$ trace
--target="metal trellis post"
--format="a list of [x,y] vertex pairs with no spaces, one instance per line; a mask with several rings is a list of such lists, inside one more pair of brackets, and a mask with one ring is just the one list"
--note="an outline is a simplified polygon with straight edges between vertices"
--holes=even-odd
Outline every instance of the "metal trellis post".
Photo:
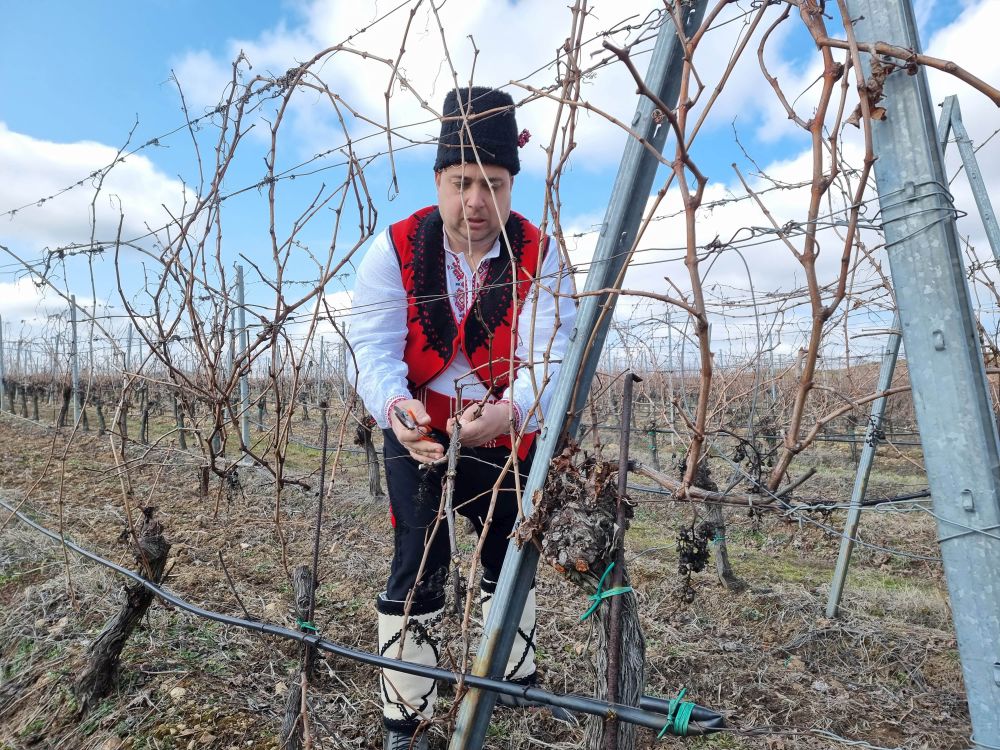
[[[549,404],[548,416],[521,499],[525,515],[531,515],[533,494],[541,488],[563,433],[573,436],[603,349],[616,298],[585,296],[581,302],[559,378]],[[636,236],[659,163],[643,144],[631,137],[626,145],[586,283],[587,292],[613,286]],[[472,670],[477,675],[500,677],[511,649],[526,598],[535,576],[539,552],[534,545],[526,544],[520,548],[510,544],[492,602],[484,633]],[[660,29],[649,65],[645,83],[664,101],[672,105],[678,97],[684,48],[669,20]],[[450,750],[474,750],[482,747],[496,698],[495,693],[472,689],[461,705]],[[641,98],[631,125],[657,153],[662,149],[670,126],[657,124],[653,117],[654,104],[646,98]],[[708,0],[697,0],[681,10],[685,35],[692,33],[701,23]]]
[[4,410],[6,396],[5,393],[5,381],[4,356],[3,323],[2,315],[0,318],[0,412]]
[[[877,435],[884,414],[886,399],[880,398],[873,402],[865,440],[859,463],[840,549],[828,599],[826,614],[830,619],[836,617],[842,597],[866,490],[878,443]],[[962,121],[958,98],[953,95],[944,99],[936,133],[943,152],[947,150],[949,136],[953,132],[974,197],[995,259],[1000,267],[1000,230],[970,139]],[[894,318],[882,363],[877,391],[884,391],[890,387],[900,345],[900,326],[898,311]]]
[[[869,422],[865,435],[865,442],[860,456],[847,517],[826,607],[826,617],[831,618],[837,617],[860,519],[863,502],[877,449],[887,398],[879,397],[872,403]],[[891,385],[901,341],[899,311],[894,316],[883,357],[876,392],[886,391]]]
[[127,338],[125,358],[124,364],[126,373],[131,372],[132,358],[132,345],[134,329],[130,321],[128,325],[127,334]]
[[768,335],[767,344],[769,352],[769,365],[770,387],[771,406],[777,405],[778,397],[776,378],[776,373],[774,361],[774,346],[772,343],[772,332],[769,328]]
[[342,401],[346,403],[347,399],[348,384],[347,363],[347,343],[344,339],[339,342],[339,365],[341,381],[341,395]]
[[70,300],[71,344],[71,362],[72,396],[74,427],[79,424],[80,416],[79,389],[79,373],[78,350],[76,300],[75,295],[71,295]]
[[668,306],[667,314],[668,354],[668,377],[669,399],[669,428],[671,450],[674,446],[675,438],[676,407],[675,402],[674,369],[673,336],[672,310]]
[[240,343],[240,365],[245,371],[240,377],[240,398],[241,432],[242,443],[245,449],[250,447],[250,430],[249,365],[248,357],[249,345],[249,335],[246,322],[244,272],[242,265],[236,265],[236,272],[238,315],[238,327]]
[[321,400],[325,398],[326,391],[324,363],[325,355],[325,338],[320,335],[319,344],[319,355],[317,371],[318,392],[317,390],[318,400]]
[[972,143],[962,120],[960,105],[956,96],[951,95],[944,100],[938,126],[938,139],[941,144],[942,150],[946,149],[950,132],[954,134],[968,180],[995,260],[1000,268],[1000,228],[990,200],[988,191],[976,158]]
[[229,317],[229,330],[228,353],[226,374],[230,375],[234,372],[234,367],[236,347],[236,310],[231,310]]
[[55,389],[55,384],[58,378],[60,370],[60,357],[61,335],[58,331],[55,335],[52,368],[53,377],[52,378],[52,388],[49,395],[51,402]]
[[[954,209],[947,187],[925,72],[921,67],[913,76],[899,70],[885,79],[886,120],[872,122],[876,161],[875,172],[887,248],[930,488],[973,728],[973,741],[979,749],[1000,747],[1000,585],[1000,451],[996,425],[968,287],[965,280]],[[916,52],[920,49],[912,5],[906,0],[847,0],[859,40],[883,40]],[[868,55],[864,55],[865,74],[869,73]]]

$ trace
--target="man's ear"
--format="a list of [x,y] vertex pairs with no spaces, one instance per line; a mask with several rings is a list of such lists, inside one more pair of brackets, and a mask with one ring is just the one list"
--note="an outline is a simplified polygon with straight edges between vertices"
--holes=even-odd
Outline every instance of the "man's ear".
[[440,190],[440,186],[442,171],[434,171],[434,179],[436,188]]

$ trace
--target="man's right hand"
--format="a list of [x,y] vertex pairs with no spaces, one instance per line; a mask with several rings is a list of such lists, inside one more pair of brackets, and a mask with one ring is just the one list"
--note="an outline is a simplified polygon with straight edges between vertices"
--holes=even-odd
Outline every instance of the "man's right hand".
[[416,398],[397,402],[396,406],[405,413],[411,415],[419,429],[410,429],[403,425],[394,413],[390,414],[390,424],[396,437],[413,459],[421,463],[433,463],[444,458],[445,452],[444,447],[437,441],[427,437],[424,433],[430,431],[431,420],[422,403]]

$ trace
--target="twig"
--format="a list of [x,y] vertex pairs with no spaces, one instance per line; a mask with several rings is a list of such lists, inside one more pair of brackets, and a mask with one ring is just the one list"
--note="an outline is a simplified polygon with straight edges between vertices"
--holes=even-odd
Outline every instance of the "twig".
[[248,611],[236,588],[224,559],[221,547],[218,551],[218,557],[222,568],[230,588],[230,589],[244,614],[245,618],[249,620],[256,619]]

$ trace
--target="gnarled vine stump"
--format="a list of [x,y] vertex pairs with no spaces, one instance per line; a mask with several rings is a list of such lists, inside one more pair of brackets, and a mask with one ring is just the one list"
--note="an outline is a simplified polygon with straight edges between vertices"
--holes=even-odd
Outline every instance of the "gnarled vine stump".
[[375,419],[366,414],[358,424],[355,433],[354,444],[363,447],[365,451],[369,477],[369,492],[372,498],[377,500],[385,496],[381,487],[378,453],[373,440],[373,430],[376,425]]
[[[302,669],[291,685],[288,693],[285,711],[280,732],[281,750],[300,750],[303,746],[305,723],[309,718],[302,713],[302,695],[304,684],[308,684],[311,677],[315,655],[315,648],[303,645],[301,659]],[[294,570],[292,583],[295,600],[295,610],[297,619],[301,622],[307,622],[310,617],[310,604],[314,587],[314,581],[311,569],[303,564]]]
[[[746,589],[748,585],[735,574],[728,553],[728,546],[726,540],[726,525],[723,505],[713,502],[706,502],[704,507],[706,520],[712,527],[712,537],[711,541],[715,554],[715,560],[716,572],[719,582],[729,590],[734,592],[738,592]],[[692,486],[711,492],[719,492],[720,488],[712,477],[707,462],[704,458],[699,462]],[[685,465],[682,463],[680,471],[683,475]]]
[[[137,582],[124,587],[125,599],[120,610],[106,625],[100,634],[88,649],[86,665],[74,683],[74,691],[81,713],[85,713],[94,707],[109,693],[116,683],[120,668],[120,656],[129,636],[144,616],[155,595]],[[143,509],[143,519],[138,531],[138,539],[132,543],[133,553],[144,578],[157,584],[161,582],[167,557],[171,546],[164,537],[162,525],[152,518],[156,508],[148,507]]]
[[[615,530],[617,507],[617,464],[587,459],[578,465],[573,461],[578,450],[572,446],[554,459],[543,490],[536,495],[534,513],[517,530],[518,543],[530,542],[540,545],[542,557],[589,596],[597,593],[600,580],[615,558]],[[637,707],[645,689],[645,642],[638,615],[637,599],[632,592],[622,593],[620,619],[621,637],[618,658],[617,703]],[[610,605],[603,599],[589,619],[595,632],[595,698],[608,699],[607,673],[609,660]],[[626,722],[606,722],[602,717],[588,716],[585,747],[591,750],[599,750],[606,746],[606,732],[617,731],[617,749],[632,750],[636,747],[636,727]],[[628,586],[628,571],[623,571],[622,586]],[[603,590],[611,588],[609,574],[605,579]],[[625,522],[633,515],[628,507]]]

